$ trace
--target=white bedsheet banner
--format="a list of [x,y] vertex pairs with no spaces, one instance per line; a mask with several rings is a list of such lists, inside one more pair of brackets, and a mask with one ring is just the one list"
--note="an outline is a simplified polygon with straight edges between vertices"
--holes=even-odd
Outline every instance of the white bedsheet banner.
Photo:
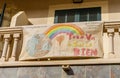
[[73,57],[82,58],[87,58],[102,57],[103,55],[102,37],[102,34],[103,26],[102,22],[86,22],[82,23],[67,23],[50,25],[38,26],[31,26],[23,27],[23,42],[22,51],[20,55],[19,60],[30,60],[44,58],[65,58],[69,57],[75,58]]

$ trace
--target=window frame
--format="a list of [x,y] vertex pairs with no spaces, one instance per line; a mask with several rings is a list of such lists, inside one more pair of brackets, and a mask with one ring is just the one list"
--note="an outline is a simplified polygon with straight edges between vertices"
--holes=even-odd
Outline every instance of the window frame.
[[[63,23],[76,22],[80,22],[93,21],[101,21],[101,7],[92,7],[90,8],[79,8],[75,9],[77,8],[73,9],[69,9],[59,10],[55,10],[55,16],[54,14],[55,19],[54,17],[54,23]],[[86,18],[85,19],[86,20],[81,20],[81,17],[80,16],[85,13]],[[93,14],[91,13],[95,13],[96,16],[94,18],[96,19],[91,19],[90,16],[93,16],[95,14],[91,15]],[[70,20],[68,19],[70,19],[69,15],[72,15],[72,19]],[[61,17],[61,21],[59,20]],[[84,18],[84,14],[83,17]],[[62,20],[63,19],[65,20]]]
[[103,1],[99,1],[89,2],[85,2],[81,4],[76,4],[70,3],[72,4],[64,4],[50,5],[49,8],[47,22],[47,24],[54,24],[54,20],[55,16],[54,18],[55,12],[55,10],[60,10],[67,9],[71,9],[84,8],[98,7],[101,7],[101,21],[109,21],[109,14],[108,5],[108,1],[107,0]]

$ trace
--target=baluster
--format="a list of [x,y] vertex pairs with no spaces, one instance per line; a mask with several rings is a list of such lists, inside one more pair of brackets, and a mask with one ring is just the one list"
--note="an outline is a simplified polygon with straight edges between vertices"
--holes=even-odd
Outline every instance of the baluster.
[[103,33],[103,46],[104,54],[104,58],[108,58],[109,54],[109,47],[108,46],[109,42],[108,39],[109,41],[108,34],[107,33]]
[[[107,31],[109,39],[109,45],[108,43],[109,49],[109,54],[112,55],[114,55],[114,28],[108,28]],[[113,56],[109,56],[111,57]]]
[[2,41],[2,35],[0,33],[0,41]]
[[14,41],[13,45],[12,54],[10,60],[11,61],[15,61],[16,59],[16,55],[18,44],[19,39],[20,37],[20,33],[15,33],[17,34],[13,34]]
[[0,57],[2,54],[2,47],[3,49],[2,45],[3,41],[2,40],[2,35],[0,35]]
[[114,34],[113,33],[109,33],[108,35],[109,37],[109,53],[114,54],[114,43],[113,45],[114,41],[113,38],[114,40],[113,36],[114,38]]
[[115,46],[117,47],[116,53],[116,57],[120,58],[120,51],[119,53],[120,49],[120,25],[118,28],[118,33],[116,34],[118,34]]
[[119,37],[120,35],[120,26],[118,29]]
[[11,43],[9,41],[8,48],[6,56],[6,61],[8,61],[10,56],[11,50]]
[[114,53],[116,57],[119,57],[120,55],[119,50],[120,52],[120,46],[119,48],[120,44],[120,37],[119,32],[115,32],[114,35]]
[[0,61],[5,61],[6,60],[6,56],[8,48],[8,46],[10,39],[10,34],[4,34],[4,43],[2,55]]

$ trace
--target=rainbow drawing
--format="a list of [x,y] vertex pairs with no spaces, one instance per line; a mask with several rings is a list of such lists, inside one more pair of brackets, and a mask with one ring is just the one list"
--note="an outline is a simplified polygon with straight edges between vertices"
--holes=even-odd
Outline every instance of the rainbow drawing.
[[57,36],[57,35],[62,33],[71,34],[76,34],[83,35],[84,34],[83,30],[79,27],[73,24],[56,24],[58,25],[51,26],[45,33],[46,37],[47,36],[51,39],[52,39]]

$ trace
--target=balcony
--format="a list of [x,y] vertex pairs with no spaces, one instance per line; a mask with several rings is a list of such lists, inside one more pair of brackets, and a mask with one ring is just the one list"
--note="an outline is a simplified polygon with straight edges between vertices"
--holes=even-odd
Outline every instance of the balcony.
[[[111,22],[104,22],[103,27],[103,31],[102,35],[103,39],[103,46],[104,52],[103,50],[104,54],[103,57],[99,58],[82,59],[69,59],[65,60],[61,59],[57,60],[53,59],[53,60],[49,58],[46,58],[42,60],[38,59],[29,61],[20,61],[19,58],[21,51],[23,47],[22,48],[23,44],[23,28],[22,26],[14,27],[6,27],[0,28],[0,45],[1,47],[0,52],[1,50],[0,55],[0,65],[1,67],[6,66],[34,66],[51,65],[80,65],[87,64],[85,65],[90,64],[103,64],[120,63],[120,62],[119,58],[120,59],[119,47],[120,43],[119,45],[120,35],[119,37],[120,33],[120,21],[115,21]],[[24,25],[24,27],[34,26],[36,25]],[[15,25],[14,23],[13,26]]]

